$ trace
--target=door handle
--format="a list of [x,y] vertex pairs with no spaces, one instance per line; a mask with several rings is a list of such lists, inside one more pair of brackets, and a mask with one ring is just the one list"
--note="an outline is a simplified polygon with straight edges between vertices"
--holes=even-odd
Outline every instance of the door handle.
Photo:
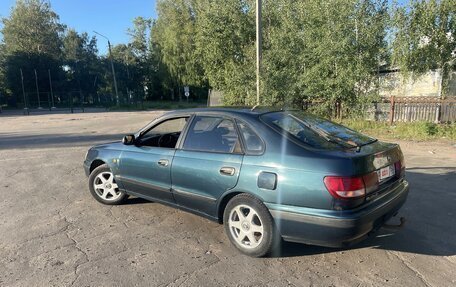
[[220,174],[224,175],[233,176],[235,173],[235,168],[231,167],[222,167],[220,170]]
[[158,161],[158,165],[160,165],[165,167],[169,165],[169,161],[166,159],[161,159]]

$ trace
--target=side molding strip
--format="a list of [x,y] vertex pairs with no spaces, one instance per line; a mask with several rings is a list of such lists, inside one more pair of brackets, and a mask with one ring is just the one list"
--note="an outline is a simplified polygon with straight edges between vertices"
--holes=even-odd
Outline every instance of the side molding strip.
[[165,192],[171,192],[171,188],[166,188],[148,183],[146,182],[135,179],[128,178],[121,176],[117,176],[115,177],[124,182],[129,182],[127,183],[139,185],[143,187],[160,191]]
[[214,202],[218,199],[211,197],[194,193],[180,190],[176,189],[172,189],[172,192],[183,195],[183,196],[192,197],[208,201],[213,202]]

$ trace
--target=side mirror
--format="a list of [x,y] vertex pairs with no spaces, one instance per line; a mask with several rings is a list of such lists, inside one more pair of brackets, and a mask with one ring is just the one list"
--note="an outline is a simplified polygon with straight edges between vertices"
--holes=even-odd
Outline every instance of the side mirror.
[[132,133],[131,135],[127,135],[123,138],[122,143],[125,145],[131,145],[135,144],[135,137]]

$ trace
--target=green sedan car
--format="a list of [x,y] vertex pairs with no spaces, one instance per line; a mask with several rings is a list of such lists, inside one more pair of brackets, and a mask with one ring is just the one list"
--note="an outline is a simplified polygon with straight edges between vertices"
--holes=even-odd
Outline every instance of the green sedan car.
[[89,180],[89,189],[94,198],[104,204],[120,204],[130,195],[165,204],[201,215],[224,224],[227,236],[235,247],[243,253],[252,256],[263,256],[271,252],[281,240],[324,246],[339,247],[359,242],[381,227],[390,218],[396,215],[408,196],[409,184],[404,178],[405,168],[403,155],[398,145],[379,141],[327,120],[299,111],[286,111],[209,108],[172,111],[155,120],[134,134],[126,135],[122,141],[104,144],[90,148],[85,158],[84,167]]

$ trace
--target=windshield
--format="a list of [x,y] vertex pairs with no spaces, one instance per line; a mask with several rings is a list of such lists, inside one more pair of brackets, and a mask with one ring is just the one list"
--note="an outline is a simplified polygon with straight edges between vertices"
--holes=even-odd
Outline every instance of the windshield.
[[285,132],[301,142],[315,148],[327,148],[331,149],[343,147],[344,148],[352,148],[362,146],[370,143],[376,141],[376,139],[370,137],[359,133],[348,128],[319,117],[299,111],[291,111],[287,112],[280,112],[268,113],[261,116],[261,119],[269,125],[280,130]]

